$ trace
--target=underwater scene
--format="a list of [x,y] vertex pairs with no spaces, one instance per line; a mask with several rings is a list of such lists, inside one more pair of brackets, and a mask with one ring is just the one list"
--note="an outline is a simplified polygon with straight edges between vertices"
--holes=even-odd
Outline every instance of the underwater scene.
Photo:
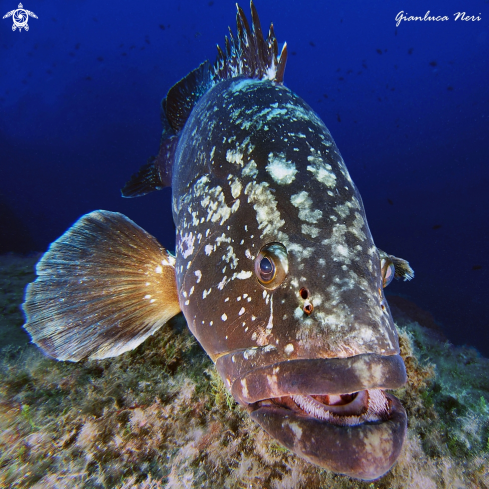
[[402,3],[256,1],[98,2],[87,0],[24,3],[0,1],[0,413],[0,488],[489,488],[489,143],[489,0]]

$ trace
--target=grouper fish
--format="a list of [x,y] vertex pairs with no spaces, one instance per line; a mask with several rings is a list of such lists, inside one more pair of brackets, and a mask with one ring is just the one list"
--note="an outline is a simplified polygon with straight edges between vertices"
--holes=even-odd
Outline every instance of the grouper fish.
[[238,6],[236,35],[231,32],[213,65],[206,61],[171,88],[161,105],[162,132],[159,151],[125,185],[122,196],[133,197],[172,185],[172,209],[176,232],[175,256],[162,248],[156,240],[124,215],[101,210],[84,215],[51,246],[37,265],[37,279],[27,287],[24,307],[27,329],[36,345],[53,358],[65,361],[109,358],[135,348],[181,310],[190,329],[212,360],[229,392],[272,437],[303,459],[335,472],[366,480],[378,479],[392,467],[401,451],[407,428],[407,416],[399,401],[384,390],[398,388],[406,382],[406,370],[400,354],[398,336],[383,290],[393,277],[411,279],[414,273],[407,262],[379,250],[372,239],[361,197],[325,124],[305,102],[283,84],[288,45],[279,50],[272,24],[265,39],[253,2],[251,26]]

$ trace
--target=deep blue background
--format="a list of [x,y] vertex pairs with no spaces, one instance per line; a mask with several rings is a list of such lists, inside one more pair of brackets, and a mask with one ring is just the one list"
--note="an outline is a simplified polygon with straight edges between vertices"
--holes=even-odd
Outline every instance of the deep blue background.
[[[489,355],[489,1],[353,1],[345,2],[256,0],[263,28],[273,21],[279,42],[287,41],[290,53],[284,82],[316,110],[328,126],[363,197],[370,226],[377,246],[388,252],[409,260],[416,272],[415,281],[390,285],[391,292],[405,295],[435,316],[452,342],[473,344]],[[39,16],[29,20],[30,31],[11,32],[12,18],[0,20],[0,252],[43,250],[82,214],[99,208],[122,212],[158,238],[163,245],[173,250],[174,229],[171,217],[169,188],[139,199],[121,199],[119,189],[150,155],[157,153],[160,133],[159,102],[170,86],[205,59],[215,60],[215,43],[221,44],[229,24],[234,28],[235,2],[228,0],[200,1],[53,1],[25,0],[24,7]],[[449,22],[404,22],[396,29],[395,16],[401,9],[411,15],[448,15]],[[482,17],[478,22],[453,21],[453,13],[462,11]],[[0,1],[0,16],[17,7],[18,0]],[[249,5],[241,3],[248,15]]]

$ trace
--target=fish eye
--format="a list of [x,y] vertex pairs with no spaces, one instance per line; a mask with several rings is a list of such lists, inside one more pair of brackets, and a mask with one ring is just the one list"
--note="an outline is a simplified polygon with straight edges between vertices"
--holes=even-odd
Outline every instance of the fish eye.
[[281,243],[271,243],[262,247],[258,255],[255,260],[255,274],[259,283],[265,288],[269,290],[273,290],[281,284],[285,278],[288,272],[288,260],[286,248]]
[[395,275],[395,268],[394,264],[390,260],[383,258],[381,261],[381,271],[382,275],[383,285],[384,288],[391,283]]

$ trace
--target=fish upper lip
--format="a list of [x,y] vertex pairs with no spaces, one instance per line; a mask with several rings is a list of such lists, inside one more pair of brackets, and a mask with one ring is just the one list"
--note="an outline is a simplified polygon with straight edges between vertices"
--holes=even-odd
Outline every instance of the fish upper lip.
[[344,358],[299,359],[277,362],[269,365],[242,367],[231,383],[231,391],[233,395],[242,405],[247,406],[266,399],[279,398],[284,396],[325,395],[344,395],[371,389],[395,389],[404,385],[407,379],[404,363],[400,355],[393,355],[387,356],[371,353]]

